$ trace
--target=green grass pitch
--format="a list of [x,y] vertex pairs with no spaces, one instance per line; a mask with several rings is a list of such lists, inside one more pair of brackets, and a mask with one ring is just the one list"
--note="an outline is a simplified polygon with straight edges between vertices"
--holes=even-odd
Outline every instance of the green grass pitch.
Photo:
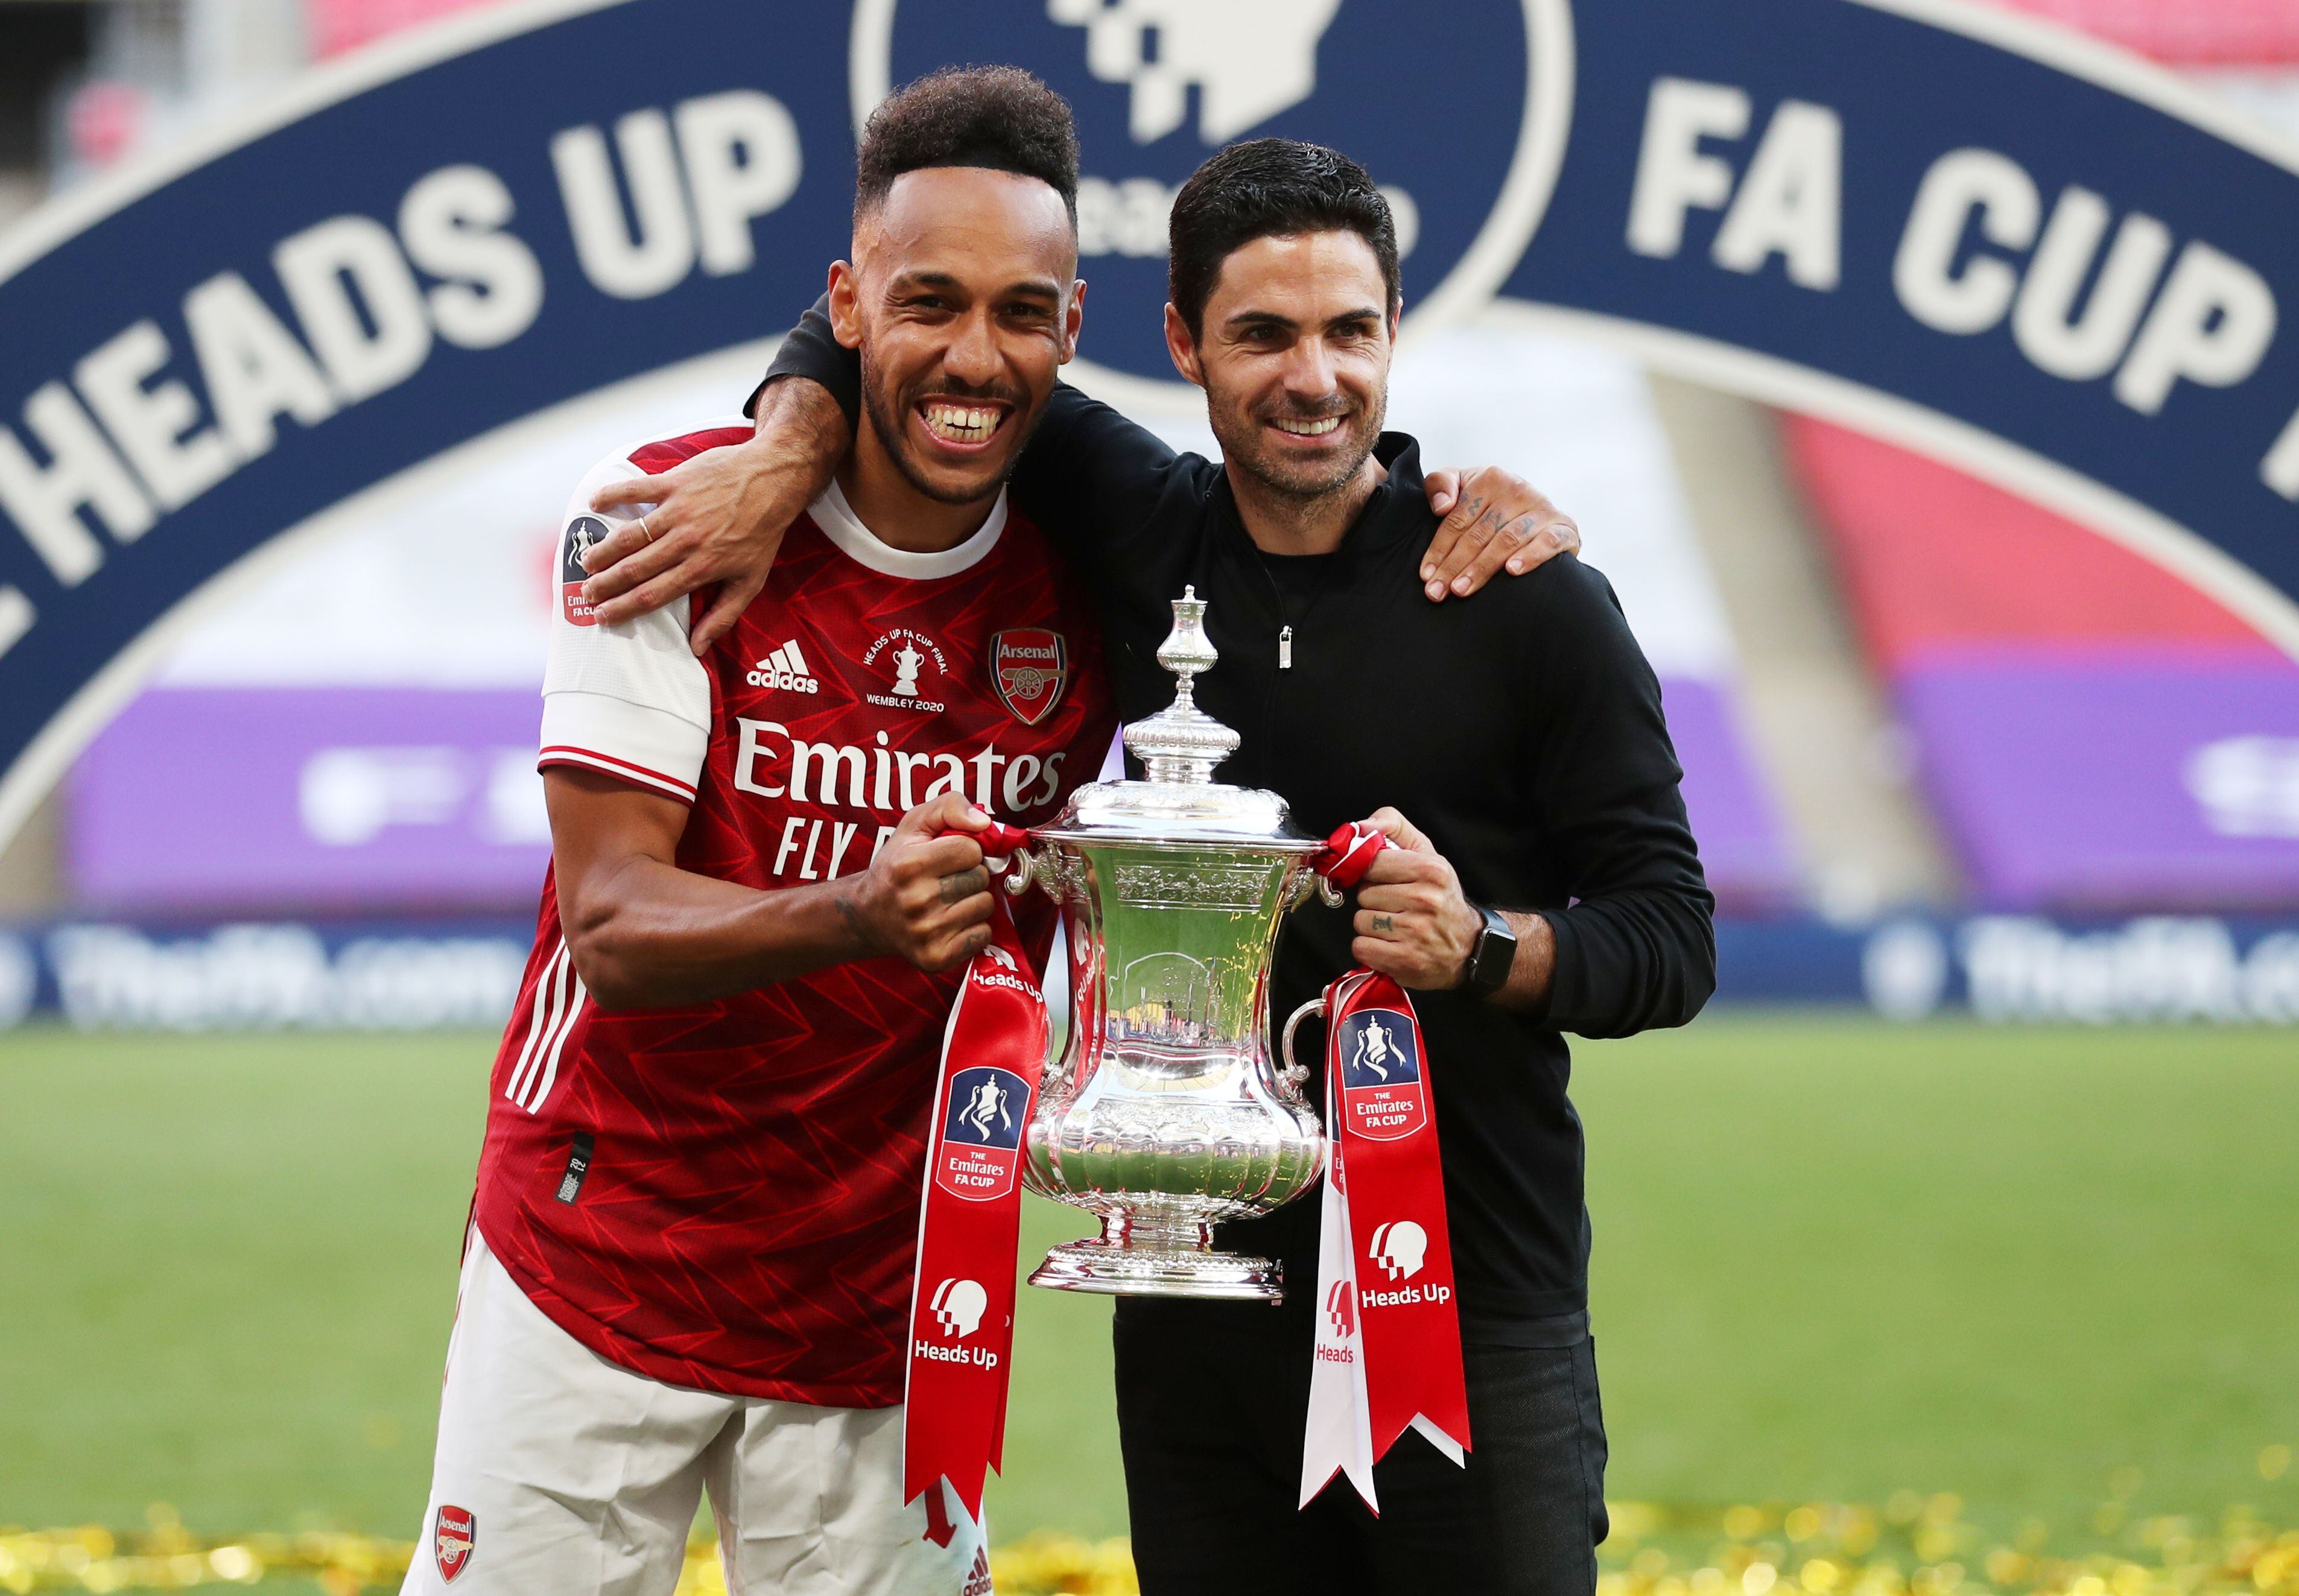
[[[1598,1245],[1594,1307],[1613,1451],[1611,1495],[1682,1501],[1821,1498],[1880,1501],[1896,1489],[1961,1492],[1982,1517],[2085,1518],[2116,1469],[2138,1468],[2149,1509],[2212,1512],[2240,1500],[2285,1525],[2299,1519],[2299,1477],[2262,1478],[2260,1449],[2299,1440],[2299,1044],[2287,1032],[2018,1030],[1719,1015],[1681,1033],[1575,1048]],[[171,1502],[197,1533],[331,1525],[412,1537],[422,1502],[459,1239],[484,1107],[489,1038],[87,1037],[37,1030],[0,1038],[0,1524],[143,1523],[148,1503]],[[1108,1394],[1106,1303],[1024,1292],[1006,1478],[993,1486],[992,1526],[1002,1539],[1042,1524],[1099,1537],[1125,1528]],[[1060,1209],[1029,1202],[1025,1256],[1082,1228]]]

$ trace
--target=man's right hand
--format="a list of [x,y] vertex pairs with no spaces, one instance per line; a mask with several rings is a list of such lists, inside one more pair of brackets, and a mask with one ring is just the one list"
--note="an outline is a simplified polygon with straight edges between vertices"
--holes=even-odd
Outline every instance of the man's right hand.
[[851,432],[835,400],[816,383],[793,377],[770,383],[759,401],[756,432],[748,443],[699,454],[662,476],[641,477],[610,484],[593,496],[593,509],[646,508],[644,516],[625,524],[586,552],[585,594],[606,625],[631,620],[715,583],[717,597],[690,624],[690,643],[698,657],[729,629],[763,587],[786,529],[823,492],[851,442]]
[[945,831],[979,832],[989,825],[989,817],[956,794],[946,794],[912,808],[849,891],[838,898],[839,910],[867,955],[893,955],[930,973],[958,966],[990,940],[991,882],[981,846],[969,836],[944,836]]

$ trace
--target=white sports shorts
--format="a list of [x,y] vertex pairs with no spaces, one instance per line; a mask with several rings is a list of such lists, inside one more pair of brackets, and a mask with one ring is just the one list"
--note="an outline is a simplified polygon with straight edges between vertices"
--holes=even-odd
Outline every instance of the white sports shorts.
[[671,1596],[703,1491],[711,1501],[728,1588],[736,1596],[987,1596],[991,1584],[983,1534],[951,1501],[956,1532],[946,1547],[928,1540],[925,1501],[901,1502],[902,1409],[836,1409],[707,1393],[664,1385],[608,1362],[580,1344],[537,1310],[474,1232],[463,1267],[455,1327],[451,1339],[431,1494],[403,1596]]

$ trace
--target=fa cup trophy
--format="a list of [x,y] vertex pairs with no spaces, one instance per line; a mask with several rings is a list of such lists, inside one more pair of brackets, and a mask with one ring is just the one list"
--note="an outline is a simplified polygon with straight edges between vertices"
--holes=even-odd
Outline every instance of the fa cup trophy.
[[1006,883],[1017,894],[1035,881],[1065,906],[1069,930],[1073,1019],[1065,1055],[1046,1071],[1027,1137],[1024,1182],[1032,1191],[1100,1215],[1102,1235],[1055,1248],[1029,1279],[1039,1286],[1109,1294],[1276,1302],[1283,1294],[1278,1262],[1214,1249],[1213,1225],[1267,1212],[1299,1195],[1318,1176],[1326,1140],[1303,1091],[1307,1071],[1274,1071],[1266,1041],[1269,974],[1281,917],[1315,891],[1335,905],[1340,898],[1309,867],[1322,843],[1296,830],[1277,794],[1215,782],[1214,767],[1239,746],[1239,735],[1193,706],[1193,678],[1216,662],[1193,587],[1172,605],[1175,624],[1156,657],[1179,679],[1172,705],[1125,732],[1148,778],[1083,786],[1051,825],[1038,828]]

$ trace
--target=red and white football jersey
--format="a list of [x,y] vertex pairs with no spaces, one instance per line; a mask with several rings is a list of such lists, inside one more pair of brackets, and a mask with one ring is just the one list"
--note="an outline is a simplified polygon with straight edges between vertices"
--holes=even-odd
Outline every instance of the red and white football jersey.
[[[940,1044],[960,972],[928,977],[892,956],[850,963],[709,1004],[600,1013],[571,965],[547,878],[534,954],[495,1063],[476,1220],[497,1258],[544,1313],[602,1358],[672,1385],[826,1406],[871,1407],[898,1403],[922,1175]],[[785,537],[767,589],[702,659],[691,655],[684,601],[632,624],[602,627],[581,600],[579,553],[612,525],[587,508],[597,488],[748,438],[743,423],[647,444],[594,467],[574,493],[560,545],[560,596],[545,681],[541,764],[588,766],[693,805],[677,855],[681,868],[763,889],[788,888],[863,871],[905,809],[950,790],[1012,823],[1042,823],[1096,770],[1114,730],[1098,635],[1081,593],[1036,530],[999,504],[978,533],[943,553],[901,552],[871,535],[834,487]],[[1033,892],[1017,907],[1042,958],[1052,906]]]

